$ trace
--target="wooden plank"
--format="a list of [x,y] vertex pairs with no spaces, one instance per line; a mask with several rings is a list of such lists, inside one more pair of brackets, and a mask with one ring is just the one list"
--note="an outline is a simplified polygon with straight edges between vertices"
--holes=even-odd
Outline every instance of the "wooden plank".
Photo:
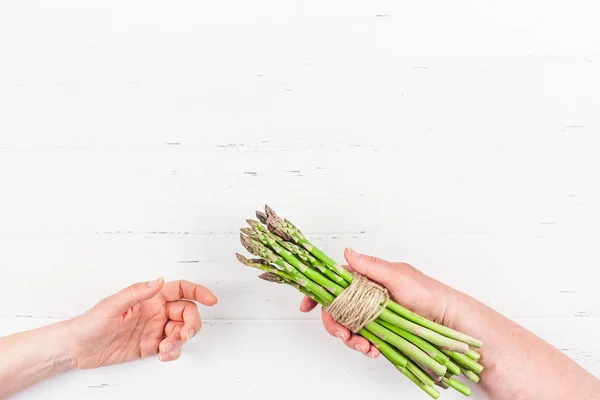
[[[3,51],[0,79],[0,107],[3,111],[0,132],[8,132],[0,147],[163,144],[168,143],[238,143],[249,135],[266,140],[285,136],[285,147],[325,142],[334,143],[344,138],[375,143],[405,141],[424,143],[570,143],[591,140],[600,127],[596,116],[598,81],[597,29],[594,0],[579,0],[573,5],[535,1],[525,4],[512,0],[498,4],[489,0],[455,7],[436,1],[437,14],[432,16],[430,4],[384,1],[372,4],[333,1],[324,6],[320,1],[278,3],[272,0],[259,0],[250,5],[240,1],[211,4],[184,0],[171,9],[138,1],[81,6],[76,0],[61,0],[50,3],[38,1],[3,3],[0,15],[0,45]],[[544,7],[544,19],[539,18],[539,8]]]
[[379,234],[507,232],[543,234],[548,231],[573,230],[580,232],[599,232],[600,218],[594,207],[600,202],[600,186],[589,184],[596,178],[593,171],[600,170],[600,159],[594,156],[594,147],[580,145],[539,147],[411,147],[394,149],[368,148],[269,150],[165,146],[159,149],[104,149],[6,150],[0,157],[0,178],[3,183],[3,195],[0,199],[0,233],[161,232],[234,233],[241,221],[266,202],[304,227],[308,233],[375,233]]
[[[279,398],[334,397],[333,388],[323,385],[307,395],[295,376],[338,382],[334,394],[352,398],[383,395],[415,398],[421,395],[383,362],[373,362],[323,340],[317,314],[299,315],[297,294],[256,281],[254,272],[240,270],[231,254],[240,248],[235,232],[252,210],[267,201],[299,224],[330,254],[339,256],[344,246],[416,265],[429,274],[470,293],[512,317],[532,317],[521,321],[597,374],[600,350],[595,342],[577,332],[598,332],[597,257],[600,229],[597,143],[600,130],[597,95],[600,90],[597,8],[593,0],[558,3],[483,0],[464,4],[384,1],[278,2],[273,0],[209,2],[183,0],[169,6],[143,1],[86,3],[75,0],[1,2],[0,8],[0,334],[48,323],[36,317],[68,317],[80,313],[101,298],[130,283],[159,276],[197,280],[213,288],[222,300],[217,308],[201,310],[212,321],[179,364],[161,365],[152,362],[65,375],[25,394],[19,398],[161,398],[192,394],[210,398]],[[280,375],[279,381],[264,386],[265,375]]]
[[[134,282],[148,280],[162,275],[169,279],[186,279],[196,281],[212,288],[220,298],[219,306],[202,311],[208,318],[265,319],[318,318],[318,315],[304,316],[297,311],[299,295],[290,289],[266,283],[255,278],[259,272],[240,266],[234,256],[235,252],[245,253],[236,235],[136,234],[119,234],[59,235],[1,235],[0,273],[4,278],[0,280],[0,316],[22,315],[68,317],[82,312],[102,298]],[[597,234],[554,234],[540,236],[504,234],[472,235],[365,235],[317,236],[315,242],[341,262],[344,246],[392,260],[405,260],[432,276],[472,295],[512,317],[599,316],[600,312],[595,280],[590,278],[597,275],[596,248],[600,238]]]
[[[318,322],[230,321],[206,322],[199,336],[190,343],[179,362],[161,365],[157,360],[149,359],[131,364],[89,371],[77,371],[44,383],[14,398],[16,399],[93,398],[128,399],[132,397],[154,399],[178,396],[188,397],[192,394],[206,398],[238,398],[242,397],[304,399],[308,396],[316,398],[359,398],[383,396],[390,397],[420,398],[420,392],[384,360],[372,360],[348,349],[325,332]],[[559,348],[594,374],[600,377],[600,347],[594,337],[584,332],[597,332],[600,328],[600,318],[571,318],[543,319],[517,320]],[[0,319],[0,335],[49,323],[51,320],[29,319]],[[459,395],[447,390],[444,394],[444,399],[460,399]],[[475,391],[474,399],[484,398]]]

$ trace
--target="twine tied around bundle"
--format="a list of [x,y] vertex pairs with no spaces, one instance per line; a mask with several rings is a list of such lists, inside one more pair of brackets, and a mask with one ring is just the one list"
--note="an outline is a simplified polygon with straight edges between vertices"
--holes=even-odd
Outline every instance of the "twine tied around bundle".
[[370,280],[365,276],[358,274],[354,274],[353,282],[339,295],[334,300],[329,306],[327,310],[332,316],[334,320],[347,328],[354,333],[357,333],[367,325],[375,320],[385,308],[389,299],[389,294],[386,288]]

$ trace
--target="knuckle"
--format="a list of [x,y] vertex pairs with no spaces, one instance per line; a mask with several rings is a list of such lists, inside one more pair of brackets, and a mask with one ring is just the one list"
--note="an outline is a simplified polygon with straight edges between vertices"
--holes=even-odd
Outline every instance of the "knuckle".
[[194,312],[195,314],[199,315],[199,308],[197,304],[192,301],[188,301],[187,307],[189,307],[190,311]]
[[393,263],[393,266],[400,270],[409,270],[411,271],[416,269],[411,265],[407,263],[401,262],[396,262],[398,263]]
[[135,285],[131,285],[133,286],[128,286],[125,290],[126,295],[129,300],[131,301],[135,301],[138,292]]
[[381,260],[376,257],[369,255],[363,255],[363,261],[366,265],[371,266],[378,264]]

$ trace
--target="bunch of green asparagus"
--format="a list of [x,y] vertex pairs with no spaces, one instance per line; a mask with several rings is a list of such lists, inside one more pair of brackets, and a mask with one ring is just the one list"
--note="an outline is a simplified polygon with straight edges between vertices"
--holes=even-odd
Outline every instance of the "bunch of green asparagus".
[[[454,389],[468,397],[472,389],[454,377],[462,375],[474,383],[479,382],[479,375],[484,369],[478,361],[481,355],[472,348],[481,348],[481,341],[424,318],[389,299],[378,318],[364,327],[359,334],[368,340],[403,374],[434,399],[440,396],[435,386]],[[249,259],[239,254],[235,255],[242,264],[262,270],[261,279],[291,286],[326,307],[353,281],[353,275],[312,244],[296,226],[286,219],[282,219],[269,207],[265,205],[265,212],[257,211],[256,215],[259,221],[247,220],[249,226],[241,229],[241,243],[252,254],[261,258]]]

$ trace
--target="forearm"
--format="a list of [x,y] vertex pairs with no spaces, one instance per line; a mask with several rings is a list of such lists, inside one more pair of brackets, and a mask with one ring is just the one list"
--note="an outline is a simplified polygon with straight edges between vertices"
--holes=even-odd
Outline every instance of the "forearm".
[[71,369],[71,361],[67,347],[68,343],[69,322],[62,322],[37,329],[17,334],[0,339],[0,399],[4,399],[11,395],[46,379]]
[[554,400],[571,399],[600,399],[600,381],[564,354],[524,328],[478,301],[461,293],[454,293],[455,311],[454,324],[456,329],[483,340],[484,345],[479,351],[482,355],[481,362],[485,368],[481,376],[481,387],[490,398],[496,400],[508,399],[513,400],[536,399]]

